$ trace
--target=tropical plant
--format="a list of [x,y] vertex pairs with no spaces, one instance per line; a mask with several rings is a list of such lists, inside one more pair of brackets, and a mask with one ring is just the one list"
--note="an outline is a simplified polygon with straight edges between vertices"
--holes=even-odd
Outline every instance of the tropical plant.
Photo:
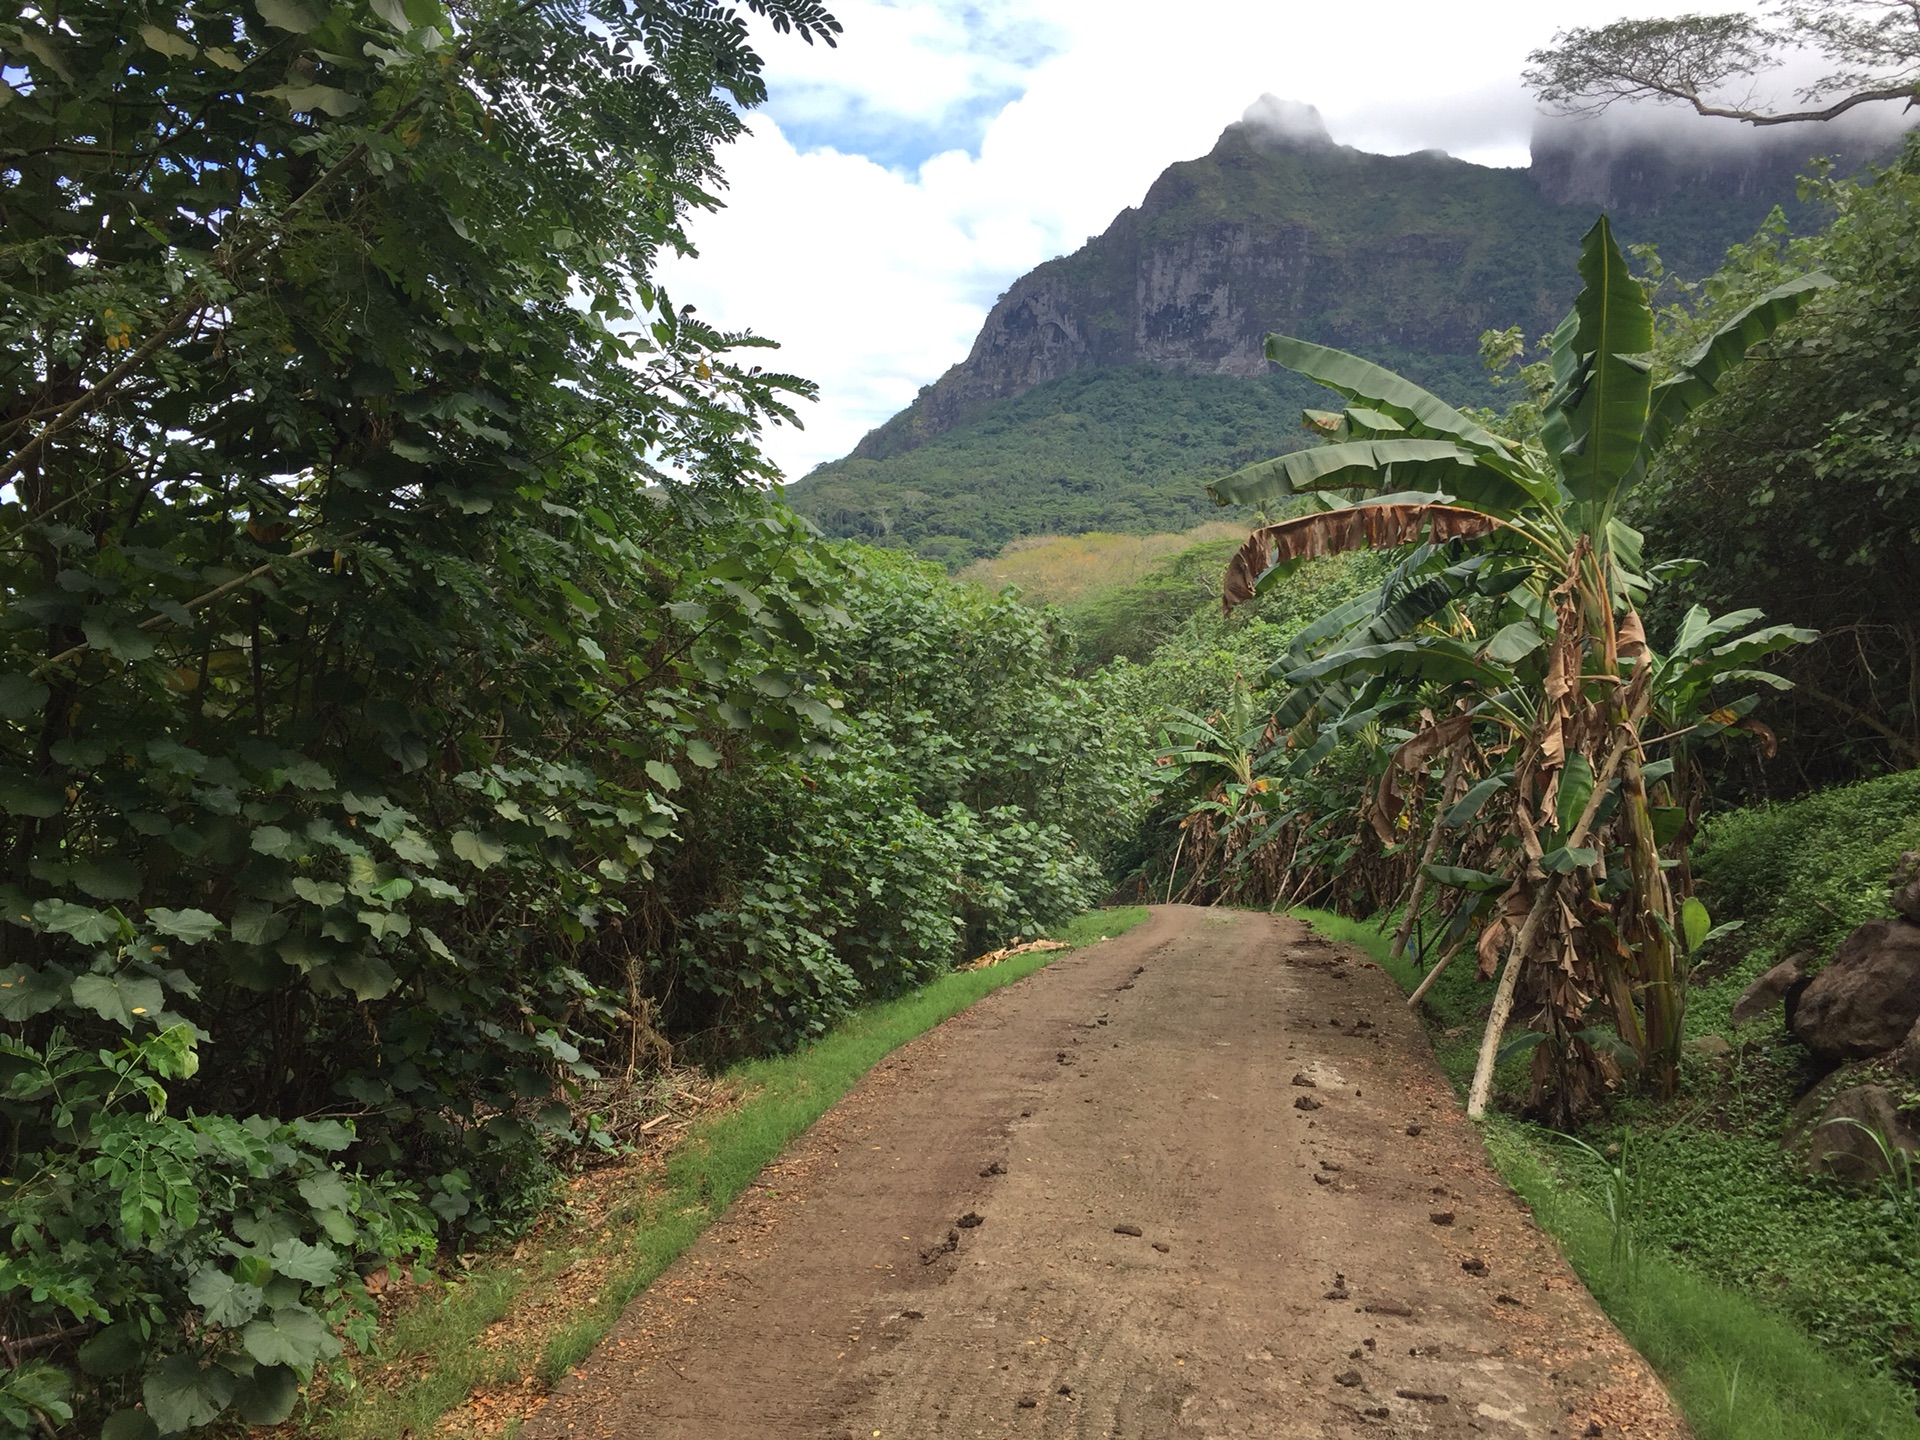
[[[1658,385],[1652,373],[1653,313],[1602,216],[1582,242],[1580,297],[1551,340],[1552,387],[1537,440],[1504,438],[1400,377],[1351,355],[1281,336],[1269,337],[1266,354],[1346,397],[1344,413],[1308,412],[1308,423],[1331,443],[1248,468],[1209,487],[1222,503],[1273,505],[1297,499],[1307,512],[1256,531],[1227,569],[1223,596],[1230,607],[1275,584],[1304,558],[1362,547],[1408,547],[1377,595],[1337,608],[1301,634],[1273,669],[1292,687],[1275,716],[1299,744],[1295,768],[1308,768],[1363,725],[1417,719],[1393,770],[1468,746],[1479,784],[1435,819],[1500,816],[1497,860],[1485,869],[1428,871],[1444,883],[1498,895],[1478,935],[1483,968],[1503,963],[1468,1107],[1484,1114],[1500,1042],[1524,971],[1546,1041],[1535,1057],[1536,1093],[1562,1112],[1584,1106],[1621,1074],[1616,1051],[1665,1091],[1678,1073],[1686,941],[1669,863],[1678,843],[1670,758],[1652,761],[1649,748],[1743,723],[1757,697],[1719,703],[1717,686],[1746,681],[1780,685],[1754,662],[1809,635],[1785,626],[1750,629],[1752,614],[1698,624],[1666,658],[1650,647],[1638,608],[1664,571],[1644,565],[1639,536],[1619,518],[1620,503],[1675,425],[1826,279],[1801,277],[1745,307]],[[1605,1012],[1619,1041],[1596,1047],[1590,1010]],[[1396,785],[1384,783],[1373,803],[1390,819],[1397,813]]]

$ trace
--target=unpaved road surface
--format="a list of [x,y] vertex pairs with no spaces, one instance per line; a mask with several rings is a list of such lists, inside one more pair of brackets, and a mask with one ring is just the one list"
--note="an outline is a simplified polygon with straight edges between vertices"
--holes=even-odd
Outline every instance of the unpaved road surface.
[[1662,1390],[1491,1169],[1393,983],[1359,954],[1326,944],[1296,921],[1170,906],[1127,935],[1068,955],[895,1053],[783,1157],[626,1314],[611,1336],[530,1422],[527,1440],[860,1440],[941,1437],[1404,1437],[1685,1436]]

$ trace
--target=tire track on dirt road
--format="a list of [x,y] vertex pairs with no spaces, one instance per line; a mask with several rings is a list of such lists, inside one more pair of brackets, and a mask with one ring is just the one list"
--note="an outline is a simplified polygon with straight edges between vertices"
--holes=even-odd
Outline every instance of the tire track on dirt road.
[[1667,1397],[1493,1171],[1391,980],[1375,967],[1290,920],[1239,912],[1164,906],[1129,934],[1065,956],[893,1054],[800,1140],[640,1300],[526,1427],[527,1440],[860,1440],[941,1437],[1390,1437],[1685,1436]]

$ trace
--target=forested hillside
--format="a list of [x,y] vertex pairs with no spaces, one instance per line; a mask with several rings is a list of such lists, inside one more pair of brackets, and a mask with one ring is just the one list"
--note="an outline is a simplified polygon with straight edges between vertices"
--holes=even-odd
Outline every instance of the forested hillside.
[[1019,534],[1180,529],[1205,517],[1187,480],[1299,442],[1286,410],[1317,401],[1301,379],[1273,373],[1260,348],[1274,330],[1352,350],[1467,404],[1499,403],[1478,356],[1481,334],[1516,326],[1529,340],[1547,333],[1567,308],[1579,236],[1607,201],[1625,244],[1652,243],[1676,273],[1699,278],[1780,205],[1801,230],[1819,223],[1819,206],[1798,199],[1795,179],[1817,147],[1849,168],[1887,144],[1872,131],[1725,140],[1703,152],[1600,126],[1601,139],[1563,124],[1539,132],[1533,170],[1493,170],[1433,153],[1381,157],[1334,144],[1303,107],[1256,108],[1206,156],[1174,165],[1099,238],[1019,279],[994,308],[968,356],[842,460],[820,467],[788,488],[789,503],[832,535],[854,536],[955,563],[993,552]]

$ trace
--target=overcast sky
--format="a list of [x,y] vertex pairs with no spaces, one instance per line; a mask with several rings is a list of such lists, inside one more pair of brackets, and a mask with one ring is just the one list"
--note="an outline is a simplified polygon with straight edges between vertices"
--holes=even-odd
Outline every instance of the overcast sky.
[[1187,5],[1118,0],[836,0],[845,35],[834,49],[763,33],[771,97],[725,157],[727,208],[693,224],[700,257],[665,272],[674,299],[727,328],[750,328],[782,343],[766,363],[817,380],[821,399],[804,407],[805,431],[773,430],[768,448],[791,478],[840,455],[966,353],[991,303],[1022,273],[1096,235],[1170,163],[1200,155],[1263,92],[1318,107],[1335,141],[1386,154],[1433,148],[1488,165],[1524,166],[1534,107],[1518,78],[1527,54],[1563,28],[1672,9],[1607,0],[1192,0]]

